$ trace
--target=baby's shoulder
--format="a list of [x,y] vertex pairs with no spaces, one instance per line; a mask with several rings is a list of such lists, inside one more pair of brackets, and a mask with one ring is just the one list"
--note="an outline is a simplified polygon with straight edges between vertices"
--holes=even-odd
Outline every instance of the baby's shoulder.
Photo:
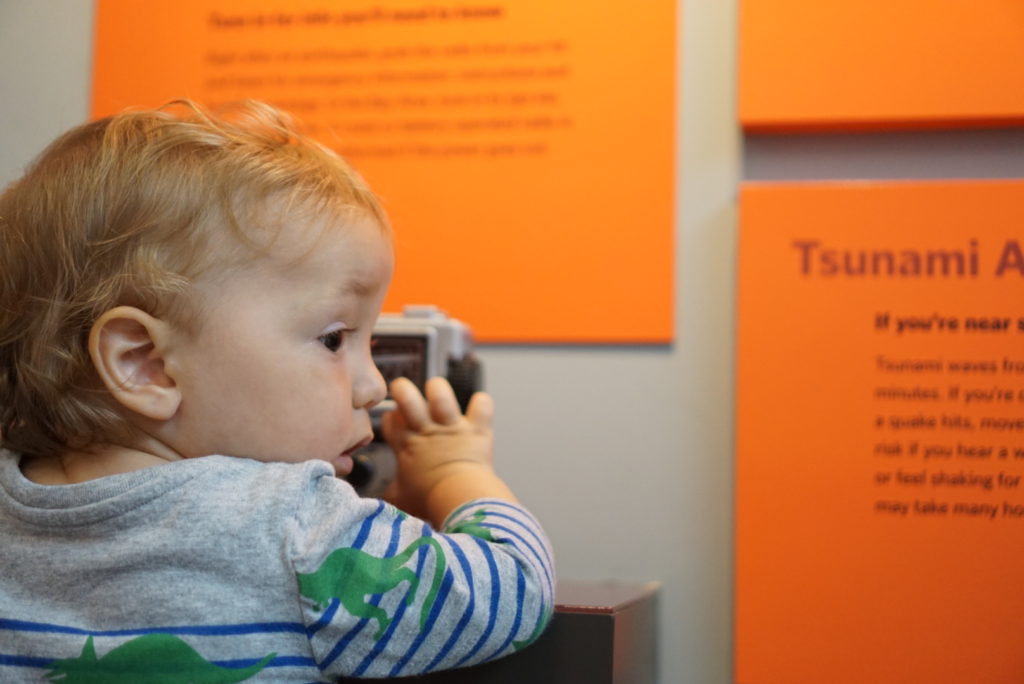
[[270,474],[288,478],[302,478],[317,477],[323,474],[333,472],[331,466],[325,461],[313,460],[293,463],[276,461],[263,461],[243,457],[219,455],[210,455],[192,459],[193,464],[211,472],[221,473],[226,475],[241,476],[263,476]]
[[201,478],[211,486],[224,486],[232,488],[258,487],[260,492],[264,494],[277,490],[293,493],[297,490],[309,490],[317,487],[322,480],[335,480],[333,469],[328,463],[321,461],[309,461],[296,463],[276,462],[265,462],[252,459],[230,456],[213,455],[194,459]]
[[[202,512],[203,517],[222,520],[244,520],[250,525],[263,521],[275,528],[283,521],[290,520],[299,525],[310,515],[309,509],[322,509],[330,505],[348,505],[347,499],[358,500],[357,496],[348,484],[334,477],[334,470],[327,462],[313,461],[300,463],[262,462],[250,459],[214,455],[200,458],[190,467],[195,468],[196,475],[182,495],[190,499],[190,509]],[[332,492],[327,494],[328,499],[323,499],[325,490]]]

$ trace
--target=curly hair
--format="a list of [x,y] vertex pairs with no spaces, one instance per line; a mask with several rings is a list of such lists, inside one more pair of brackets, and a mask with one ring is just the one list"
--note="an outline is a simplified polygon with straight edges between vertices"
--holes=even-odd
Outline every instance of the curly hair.
[[285,217],[297,212],[330,213],[342,221],[366,215],[387,231],[389,224],[377,198],[353,169],[335,153],[299,133],[288,116],[266,104],[246,101],[217,116],[188,101],[177,101],[156,110],[128,111],[74,128],[55,140],[0,197],[0,445],[26,455],[49,455],[104,442],[132,431],[129,422],[104,392],[89,357],[88,340],[93,322],[108,309],[124,304],[189,327],[201,324],[201,312],[190,295],[192,282],[208,271],[244,267],[252,249],[269,248],[275,234],[267,213]]

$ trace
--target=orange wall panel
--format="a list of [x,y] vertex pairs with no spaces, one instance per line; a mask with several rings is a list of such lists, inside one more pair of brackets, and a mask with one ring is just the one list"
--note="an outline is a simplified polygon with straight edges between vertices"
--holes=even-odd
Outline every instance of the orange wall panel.
[[1024,678],[1024,591],[1024,393],[1024,181],[918,183],[749,184],[741,190],[738,302],[735,681],[739,684],[1019,684]]
[[1024,5],[1016,0],[980,0],[968,4],[959,0],[861,0],[857,2],[808,0],[740,0],[739,113],[744,127],[750,131],[1020,125],[1024,122]]
[[152,0],[98,0],[92,114],[99,117],[129,106],[157,106],[175,97],[188,97],[213,106],[242,98],[266,99],[297,115],[307,131],[346,156],[381,194],[396,229],[397,274],[385,306],[391,311],[411,303],[435,303],[472,326],[479,340],[496,342],[665,343],[672,339],[676,2],[656,0],[637,13],[614,3],[578,4],[528,0],[441,4],[388,0],[359,6],[303,0],[284,4],[267,0]]

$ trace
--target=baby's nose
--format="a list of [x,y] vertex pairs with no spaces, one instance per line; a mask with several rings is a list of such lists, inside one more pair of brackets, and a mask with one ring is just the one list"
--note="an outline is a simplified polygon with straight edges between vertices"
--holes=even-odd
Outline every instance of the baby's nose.
[[371,361],[360,375],[360,379],[353,388],[353,403],[356,408],[370,409],[385,399],[387,395],[387,386],[384,378],[377,367]]

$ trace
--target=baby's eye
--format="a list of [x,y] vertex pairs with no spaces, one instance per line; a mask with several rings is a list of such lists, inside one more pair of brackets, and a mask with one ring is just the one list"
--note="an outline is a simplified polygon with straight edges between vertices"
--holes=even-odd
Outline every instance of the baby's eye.
[[344,339],[344,334],[346,331],[342,329],[339,329],[322,334],[318,339],[327,349],[333,353],[338,351],[340,348]]

